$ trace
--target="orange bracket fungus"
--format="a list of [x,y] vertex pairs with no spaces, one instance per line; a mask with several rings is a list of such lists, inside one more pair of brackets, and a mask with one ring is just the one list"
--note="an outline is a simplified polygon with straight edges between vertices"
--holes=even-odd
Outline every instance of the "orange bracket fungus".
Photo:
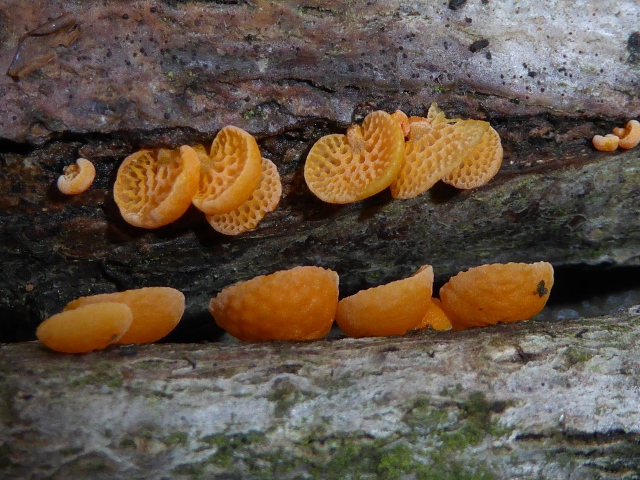
[[[451,174],[454,170],[462,165],[459,178],[455,173],[453,180],[462,185],[475,181],[478,176],[488,176],[495,168],[496,162],[493,158],[485,163],[484,157],[480,165],[465,169],[464,161],[469,155],[471,164],[480,161],[471,154],[489,128],[489,122],[474,120],[448,120],[434,103],[429,110],[427,118],[417,117],[409,117],[409,133],[405,145],[405,160],[391,186],[391,193],[394,198],[409,199],[427,191],[438,181]],[[491,149],[479,148],[478,155],[491,154]],[[495,143],[491,136],[486,143],[490,144]],[[502,158],[500,147],[500,159],[499,168]]]
[[64,195],[75,195],[85,192],[91,185],[95,179],[96,171],[92,162],[84,158],[78,158],[75,164],[68,165],[64,169],[64,174],[58,178],[57,183],[58,188]]
[[307,157],[304,168],[304,178],[310,190],[319,198],[327,203],[342,204],[355,202],[371,196],[387,188],[397,175],[404,159],[404,136],[399,122],[386,112],[376,111],[366,116],[362,125],[352,125],[345,134],[334,134],[322,137],[312,147]]
[[62,312],[47,319],[38,326],[36,336],[41,342],[52,350],[64,353],[88,353],[95,350],[103,349],[121,339],[132,323],[133,313],[129,307],[121,303],[108,302],[94,305],[86,305],[76,309]]
[[620,140],[619,141],[618,145],[620,148],[627,149],[632,148],[636,146],[640,143],[640,123],[636,120],[631,120],[626,124],[625,128],[621,128],[617,127],[613,130],[614,135],[618,136]]
[[209,155],[201,144],[195,147],[201,166],[199,188],[192,200],[194,205],[206,214],[215,215],[231,212],[245,203],[259,184],[261,173],[261,154],[255,139],[247,132],[235,126],[226,126],[218,133],[213,142]]
[[281,340],[310,340],[322,338],[328,334],[334,321],[338,300],[338,274],[332,270],[311,266],[303,266],[258,277],[227,287],[209,302],[209,310],[217,324],[233,336],[244,341]]
[[68,303],[65,308],[65,313],[84,308],[88,305],[93,305],[117,302],[125,305],[131,310],[133,320],[129,328],[123,336],[115,342],[119,344],[138,344],[155,342],[164,337],[174,329],[181,319],[185,308],[185,296],[179,291],[169,287],[148,287],[107,294],[101,294],[79,298]]
[[411,277],[361,291],[339,301],[336,316],[336,323],[346,334],[353,337],[403,335],[410,330],[422,327],[422,322],[431,301],[434,274],[432,266],[423,266]]
[[605,151],[607,152],[614,151],[618,148],[620,139],[619,137],[613,134],[608,134],[604,136],[596,135],[592,138],[592,142],[595,148],[600,151]]
[[233,211],[227,213],[216,215],[206,215],[207,220],[214,229],[219,232],[228,235],[237,235],[255,228],[265,215],[275,209],[281,197],[282,189],[280,179],[276,165],[268,159],[262,158],[262,172],[258,188],[256,189],[246,201]]
[[530,319],[541,311],[547,302],[554,279],[552,265],[546,262],[539,262],[531,264],[522,263],[492,264],[479,266],[460,273],[450,279],[440,290],[442,308],[456,330],[491,325],[500,322],[511,322]]
[[193,197],[197,191],[200,179],[200,163],[195,150],[188,146],[183,146],[178,149],[170,150],[165,149],[149,150],[142,150],[131,155],[125,159],[119,168],[114,186],[114,198],[124,219],[132,225],[144,228],[157,228],[168,224],[176,220],[189,208]]

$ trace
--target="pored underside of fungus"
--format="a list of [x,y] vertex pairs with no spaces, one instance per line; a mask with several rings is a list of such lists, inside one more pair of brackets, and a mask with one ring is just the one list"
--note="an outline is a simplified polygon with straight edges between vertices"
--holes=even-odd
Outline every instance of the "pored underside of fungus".
[[553,268],[548,262],[537,262],[532,264],[522,263],[492,264],[479,266],[460,273],[450,279],[440,290],[440,298],[442,302],[442,308],[449,318],[455,330],[491,325],[500,322],[510,322],[530,319],[541,311],[548,299],[554,281]]
[[201,166],[199,188],[192,200],[194,205],[206,214],[215,215],[231,212],[245,203],[259,184],[261,173],[261,154],[256,141],[249,133],[235,126],[226,126],[218,133],[213,142],[209,154],[201,144],[195,147]]
[[347,130],[347,134],[333,134],[320,138],[313,146],[308,154],[304,168],[304,176],[309,189],[320,199],[329,203],[342,204],[355,202],[371,196],[385,189],[396,176],[402,164],[404,156],[404,135],[398,122],[390,115],[382,111],[376,111],[366,116],[362,125],[353,125]]
[[280,178],[276,165],[266,158],[262,158],[262,169],[258,186],[247,200],[233,211],[227,213],[216,215],[206,215],[206,219],[215,230],[226,235],[237,235],[255,228],[265,215],[275,209],[280,201],[282,190]]
[[339,301],[336,316],[336,323],[348,336],[355,337],[404,335],[407,331],[421,327],[421,323],[427,311],[431,300],[434,274],[432,266],[424,266],[411,277],[361,291]]
[[244,341],[283,340],[310,340],[322,338],[328,334],[334,321],[338,300],[338,274],[331,270],[313,266],[302,266],[261,276],[227,287],[209,302],[209,310],[217,324],[233,336]]
[[58,188],[64,195],[76,195],[85,192],[90,187],[94,180],[96,175],[96,171],[92,162],[84,158],[78,158],[75,164],[68,165],[64,169],[64,174],[58,178],[57,183]]
[[178,149],[170,150],[166,149],[142,150],[131,155],[125,159],[119,168],[114,186],[114,198],[124,219],[132,225],[144,228],[157,228],[168,224],[178,219],[189,207],[198,187],[200,179],[200,162],[194,149],[188,146],[183,146]]

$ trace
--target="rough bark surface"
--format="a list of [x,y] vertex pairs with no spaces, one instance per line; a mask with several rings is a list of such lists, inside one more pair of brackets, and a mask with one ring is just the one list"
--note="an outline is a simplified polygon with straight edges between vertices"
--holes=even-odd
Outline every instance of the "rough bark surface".
[[640,336],[640,317],[638,307],[615,316],[554,323],[534,321],[462,332],[438,333],[426,331],[401,338],[375,339],[338,339],[305,343],[220,344],[184,345],[170,344],[120,348],[81,356],[58,355],[33,342],[0,347],[0,478],[284,478],[401,478],[452,479],[471,478],[636,479],[640,471],[640,412],[638,408],[640,365],[636,347]]

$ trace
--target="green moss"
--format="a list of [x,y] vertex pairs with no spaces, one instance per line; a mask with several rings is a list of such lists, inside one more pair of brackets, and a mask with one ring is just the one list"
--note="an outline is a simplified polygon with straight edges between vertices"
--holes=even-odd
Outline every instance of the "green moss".
[[86,374],[71,381],[70,384],[73,387],[97,386],[98,387],[105,386],[116,389],[123,387],[123,378],[121,373],[114,364],[108,362],[104,362],[96,365],[94,369]]
[[592,354],[585,350],[579,348],[571,347],[567,349],[565,355],[566,363],[569,368],[579,363],[586,362],[593,358],[593,354]]
[[298,403],[307,400],[316,396],[316,394],[312,392],[300,390],[294,385],[287,380],[284,380],[274,385],[274,388],[267,398],[270,401],[275,403],[274,410],[275,417],[281,418],[288,415],[291,409]]
[[164,439],[164,444],[172,446],[178,445],[183,446],[187,444],[188,435],[183,432],[175,432],[170,435]]

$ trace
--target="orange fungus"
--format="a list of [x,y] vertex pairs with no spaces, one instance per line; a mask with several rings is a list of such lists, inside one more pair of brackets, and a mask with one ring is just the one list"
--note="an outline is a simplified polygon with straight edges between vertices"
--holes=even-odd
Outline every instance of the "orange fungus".
[[47,319],[39,325],[36,332],[37,338],[45,345],[55,351],[66,353],[87,353],[105,348],[109,345],[118,341],[130,327],[133,317],[131,309],[127,306],[121,303],[108,302],[97,305],[87,305],[77,309],[63,312]]
[[614,128],[614,134],[619,137],[619,147],[624,149],[628,149],[637,146],[640,142],[640,123],[636,120],[629,120],[624,128]]
[[75,164],[68,165],[64,169],[64,174],[58,178],[57,183],[58,188],[64,195],[75,195],[85,192],[91,185],[95,179],[96,171],[92,162],[84,158],[78,158]]
[[346,334],[353,337],[404,335],[408,331],[419,327],[427,311],[431,299],[433,283],[433,270],[431,266],[424,266],[415,274],[411,277],[361,291],[353,295],[340,300],[336,315],[336,323]]
[[552,265],[546,262],[528,263],[490,264],[472,268],[453,277],[440,289],[442,307],[456,330],[495,324],[499,322],[510,322],[529,319],[539,313],[547,302],[554,279]]
[[234,210],[227,213],[215,215],[206,215],[207,220],[214,229],[219,232],[228,235],[236,235],[254,229],[266,214],[274,210],[279,202],[282,192],[281,183],[277,168],[274,163],[264,157],[262,160],[262,172],[258,187],[244,203]]
[[435,330],[440,331],[452,330],[452,325],[450,320],[446,314],[442,309],[441,302],[438,298],[431,298],[427,311],[421,322],[419,328],[425,328],[430,327]]
[[182,317],[185,306],[185,296],[179,291],[169,287],[147,287],[120,292],[81,297],[66,305],[64,312],[82,308],[88,305],[99,304],[106,302],[117,302],[127,305],[133,313],[133,320],[129,329],[116,343],[121,344],[134,344],[149,343],[157,341],[164,337],[173,330]]
[[178,149],[170,150],[164,149],[142,150],[131,155],[125,159],[119,168],[114,186],[114,198],[124,219],[134,226],[145,228],[157,228],[168,224],[178,219],[189,207],[198,187],[200,179],[200,162],[194,149],[188,146],[183,146]]
[[604,136],[596,135],[592,138],[592,142],[595,148],[600,151],[614,151],[619,147],[620,138],[613,134],[608,134]]
[[342,204],[355,202],[376,194],[386,188],[396,176],[402,164],[404,156],[404,137],[401,126],[395,118],[383,111],[375,111],[365,118],[362,125],[353,125],[347,130],[347,134],[334,134],[322,137],[312,147],[307,157],[304,168],[304,178],[310,190],[320,199],[329,203]]
[[235,126],[226,126],[217,135],[214,140],[209,154],[201,145],[195,147],[201,166],[199,188],[192,201],[197,208],[210,215],[224,214],[234,210],[246,202],[258,185],[261,174],[261,154],[256,141],[249,133]]
[[330,331],[334,319],[338,301],[338,275],[334,271],[312,266],[303,266],[258,277],[227,287],[209,302],[209,310],[217,324],[233,336],[244,341],[281,340],[310,340],[322,338]]

